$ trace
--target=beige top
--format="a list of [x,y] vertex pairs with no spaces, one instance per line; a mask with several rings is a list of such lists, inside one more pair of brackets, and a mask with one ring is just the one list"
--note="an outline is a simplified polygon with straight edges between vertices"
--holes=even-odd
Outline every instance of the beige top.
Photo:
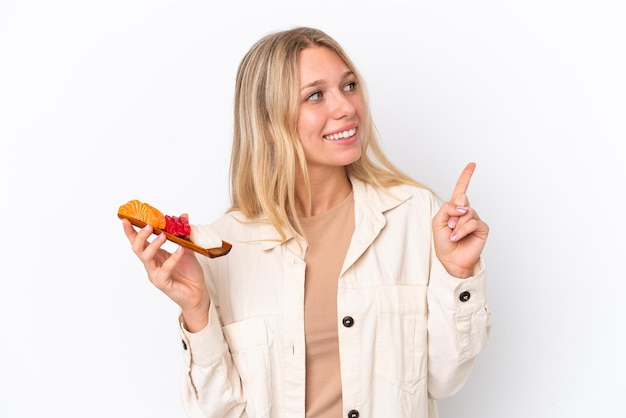
[[354,231],[354,205],[353,192],[344,201],[334,208],[322,214],[300,220],[308,245],[306,256],[304,320],[306,344],[306,418],[342,418],[342,397],[338,337],[337,296],[338,280],[347,250]]

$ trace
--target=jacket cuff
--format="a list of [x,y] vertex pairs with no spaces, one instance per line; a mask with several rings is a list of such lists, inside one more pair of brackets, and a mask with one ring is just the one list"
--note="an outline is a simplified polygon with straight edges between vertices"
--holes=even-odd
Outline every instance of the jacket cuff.
[[206,366],[218,362],[222,359],[224,351],[223,352],[224,340],[222,330],[216,310],[213,303],[210,304],[208,318],[208,323],[206,327],[199,331],[194,333],[188,331],[185,326],[182,315],[179,315],[179,331],[182,342],[183,354],[185,362],[188,366],[195,364]]
[[439,262],[435,263],[433,274],[429,286],[431,295],[435,297],[444,308],[456,311],[458,315],[469,314],[485,308],[487,304],[486,289],[486,275],[485,266],[481,258],[474,268],[474,274],[468,278],[462,279],[451,276]]
[[467,279],[460,279],[449,275],[443,266],[439,263],[433,268],[437,270],[431,279],[429,290],[430,297],[437,301],[440,310],[447,311],[456,326],[456,338],[459,360],[466,360],[476,356],[486,344],[489,338],[492,319],[487,305],[486,288],[486,275],[484,263],[480,259],[475,268],[475,274]]

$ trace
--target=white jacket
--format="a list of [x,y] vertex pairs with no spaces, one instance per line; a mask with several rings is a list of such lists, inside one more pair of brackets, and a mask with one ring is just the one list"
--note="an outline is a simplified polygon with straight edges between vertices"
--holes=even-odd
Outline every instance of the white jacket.
[[[441,204],[431,192],[414,187],[400,185],[384,192],[354,179],[355,229],[339,278],[337,301],[339,343],[344,417],[377,418],[400,417],[436,418],[437,413],[434,399],[450,396],[459,390],[470,374],[475,357],[487,343],[491,321],[486,302],[484,269],[481,261],[471,278],[460,279],[449,276],[433,252],[431,220]],[[259,417],[286,418],[305,416],[304,254],[306,246],[298,236],[281,240],[272,225],[246,221],[240,213],[234,212],[225,215],[214,224],[221,238],[233,244],[231,253],[213,260],[199,255],[212,300],[208,326],[200,332],[188,333],[181,324],[185,370],[182,389],[185,408],[190,417]]]

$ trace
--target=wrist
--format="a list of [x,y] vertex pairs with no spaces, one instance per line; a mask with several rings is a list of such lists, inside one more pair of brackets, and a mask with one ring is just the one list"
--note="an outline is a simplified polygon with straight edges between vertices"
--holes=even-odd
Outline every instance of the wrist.
[[185,329],[189,332],[193,333],[198,332],[205,328],[208,324],[209,320],[208,321],[210,301],[206,306],[195,308],[197,309],[184,310],[181,312],[181,316],[183,323]]
[[447,270],[449,274],[455,278],[462,279],[466,279],[472,276],[472,272],[471,270],[461,269],[460,270],[454,269],[450,269],[452,270]]
[[444,267],[448,273],[452,276],[459,279],[466,279],[470,277],[475,276],[478,272],[480,268],[480,260],[474,264],[473,268],[467,268],[452,264],[444,264]]

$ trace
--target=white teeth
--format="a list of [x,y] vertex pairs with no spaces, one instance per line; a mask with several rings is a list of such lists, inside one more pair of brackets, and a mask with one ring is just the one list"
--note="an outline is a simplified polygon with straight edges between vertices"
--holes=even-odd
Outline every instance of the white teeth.
[[354,136],[356,134],[356,130],[357,129],[353,128],[339,133],[325,136],[323,137],[327,140],[335,140],[347,138]]

